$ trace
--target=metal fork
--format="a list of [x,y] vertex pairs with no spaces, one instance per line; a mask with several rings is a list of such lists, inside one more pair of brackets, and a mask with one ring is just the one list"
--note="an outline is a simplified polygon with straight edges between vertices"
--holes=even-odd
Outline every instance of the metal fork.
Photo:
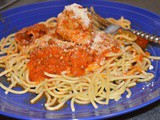
[[112,34],[116,34],[119,30],[123,30],[128,31],[140,37],[152,42],[160,44],[160,36],[155,35],[143,32],[143,31],[131,29],[126,29],[121,27],[121,26],[114,24],[111,23],[99,15],[95,13],[94,8],[92,7],[88,10],[91,12],[94,22],[99,28],[99,29],[103,30],[107,33]]

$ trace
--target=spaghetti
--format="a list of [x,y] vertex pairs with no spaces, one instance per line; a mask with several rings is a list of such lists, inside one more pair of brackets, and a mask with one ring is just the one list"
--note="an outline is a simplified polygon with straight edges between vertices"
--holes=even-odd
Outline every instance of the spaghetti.
[[[150,56],[148,52],[144,52],[140,46],[136,43],[137,37],[130,33],[122,31],[115,35],[109,35],[102,31],[97,30],[96,27],[91,25],[91,14],[81,6],[76,4],[69,5],[71,6],[66,6],[64,11],[59,14],[57,18],[51,18],[44,22],[39,23],[33,26],[23,29],[17,33],[9,35],[8,37],[2,39],[0,43],[0,54],[4,56],[0,56],[0,67],[4,69],[4,71],[0,73],[0,77],[5,75],[11,84],[7,87],[0,83],[0,87],[5,90],[5,94],[11,93],[16,94],[23,94],[27,92],[31,92],[37,94],[37,96],[31,100],[31,104],[37,102],[42,96],[46,96],[47,99],[44,107],[49,110],[57,110],[63,107],[67,101],[71,100],[70,106],[72,111],[75,111],[74,103],[83,104],[87,104],[92,103],[94,108],[98,108],[97,104],[108,105],[110,99],[117,101],[121,98],[121,96],[125,91],[129,94],[125,97],[129,98],[131,95],[130,87],[136,86],[138,82],[150,81],[154,76],[154,74],[146,72],[151,64],[150,59],[160,59],[159,57]],[[112,18],[108,18],[109,21],[129,29],[131,23],[122,17],[119,21]],[[13,90],[12,87],[20,86],[24,89],[20,91]],[[72,10],[76,8],[76,11]]]

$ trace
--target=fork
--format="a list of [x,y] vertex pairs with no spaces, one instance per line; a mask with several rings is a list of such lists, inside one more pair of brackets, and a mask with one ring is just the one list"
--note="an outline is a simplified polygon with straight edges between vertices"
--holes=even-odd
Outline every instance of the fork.
[[152,42],[160,44],[160,36],[155,35],[144,32],[139,30],[131,29],[126,29],[121,27],[121,26],[111,23],[104,18],[97,14],[95,13],[97,12],[95,12],[93,7],[90,7],[88,10],[91,12],[94,22],[96,25],[100,30],[104,30],[106,33],[111,34],[116,34],[119,30],[123,30],[128,31],[140,37]]

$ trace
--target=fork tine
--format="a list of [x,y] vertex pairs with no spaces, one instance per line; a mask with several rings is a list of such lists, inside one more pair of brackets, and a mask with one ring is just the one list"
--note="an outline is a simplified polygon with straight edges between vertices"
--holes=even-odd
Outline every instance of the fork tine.
[[120,27],[121,26],[115,25],[113,25],[104,18],[97,14],[96,13],[93,7],[90,7],[89,11],[91,12],[93,18],[94,24],[97,28],[101,30],[105,30],[106,33],[110,33],[115,34]]
[[108,27],[104,24],[105,23],[101,21],[96,15],[92,14],[93,20],[94,20],[98,23],[100,23],[98,24],[104,27]]
[[94,18],[93,17],[95,17],[92,13],[96,13],[95,12],[93,7],[88,8],[87,6],[87,9],[91,14],[93,19],[92,18],[94,25],[94,26],[96,29],[100,29],[105,30],[105,27],[103,26]]
[[96,13],[94,9],[95,8],[91,6],[89,10],[90,10],[91,13]]
[[97,21],[97,22],[105,27],[109,26],[110,24],[108,21],[99,15],[97,14],[96,13],[93,7],[90,7],[89,11],[90,11],[93,17],[93,19]]
[[105,27],[100,24],[95,20],[93,20],[94,25],[97,29],[104,30],[107,28]]
[[94,26],[97,28],[95,29],[105,30],[106,28],[106,26],[102,25],[103,24],[99,22],[98,19],[93,13],[95,13],[94,9],[95,8],[91,7],[86,9],[88,9],[88,11],[90,11],[93,18],[92,21],[93,19]]

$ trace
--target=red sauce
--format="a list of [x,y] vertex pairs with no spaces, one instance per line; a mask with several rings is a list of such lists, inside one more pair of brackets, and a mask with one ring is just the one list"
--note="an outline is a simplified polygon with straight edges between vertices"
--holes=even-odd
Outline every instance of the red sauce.
[[43,79],[47,77],[44,74],[44,72],[46,72],[54,74],[61,74],[62,71],[70,71],[69,75],[75,76],[79,76],[84,75],[85,71],[85,69],[87,66],[95,61],[95,56],[90,54],[83,49],[79,47],[73,48],[70,50],[65,51],[64,49],[57,46],[48,46],[50,47],[40,48],[35,49],[31,54],[30,58],[30,62],[28,64],[29,70],[29,74],[31,81],[35,81],[39,82],[43,80]]
[[135,42],[143,49],[145,49],[147,46],[149,41],[143,38],[140,37],[139,36]]
[[140,62],[142,62],[143,58],[143,54],[140,54],[139,59]]
[[64,71],[68,71],[70,72],[66,75],[75,76],[81,76],[85,74],[85,69],[91,64],[95,62],[97,62],[97,64],[100,64],[101,61],[105,59],[109,59],[105,57],[105,54],[109,52],[118,52],[119,50],[119,48],[117,47],[113,47],[109,50],[111,51],[105,51],[99,54],[95,51],[94,50],[91,54],[89,50],[89,49],[78,46],[74,46],[71,48],[65,49],[56,45],[51,45],[53,46],[49,46],[42,48],[36,48],[30,55],[30,61],[28,64],[29,72],[29,76],[31,80],[31,81],[35,81],[38,82],[43,81],[46,77],[44,73],[45,72],[47,72],[53,74],[60,74]]
[[35,39],[39,38],[45,34],[47,33],[47,29],[45,25],[43,24],[35,24],[35,25],[28,27],[24,28],[15,34],[15,39],[18,44],[22,46],[24,46],[29,45],[35,41]]

